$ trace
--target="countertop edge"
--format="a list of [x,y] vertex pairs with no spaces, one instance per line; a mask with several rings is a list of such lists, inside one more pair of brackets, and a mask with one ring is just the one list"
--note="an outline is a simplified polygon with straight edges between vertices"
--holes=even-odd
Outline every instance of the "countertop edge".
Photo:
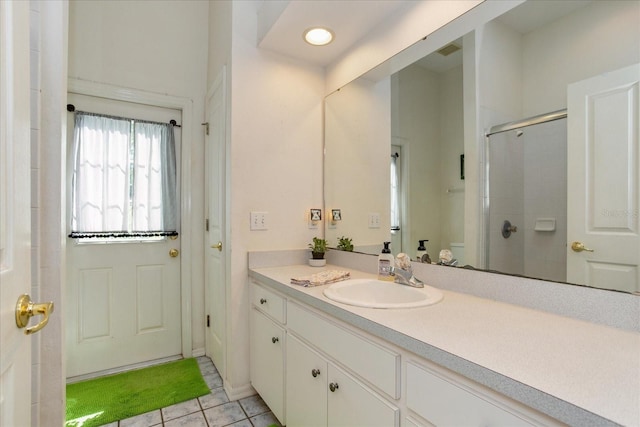
[[340,320],[397,346],[407,351],[429,360],[538,411],[567,424],[573,425],[601,427],[610,426],[621,426],[615,422],[535,388],[429,344],[411,337],[342,308],[307,294],[262,274],[254,269],[249,269],[249,277],[254,279],[289,297],[293,298]]

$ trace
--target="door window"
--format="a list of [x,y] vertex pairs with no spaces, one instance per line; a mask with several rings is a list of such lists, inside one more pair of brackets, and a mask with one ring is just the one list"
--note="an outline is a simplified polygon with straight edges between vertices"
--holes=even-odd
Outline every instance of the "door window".
[[74,135],[72,151],[71,214],[71,232],[69,237],[87,239],[139,239],[160,238],[177,235],[176,154],[173,124],[161,123],[76,111],[74,119]]

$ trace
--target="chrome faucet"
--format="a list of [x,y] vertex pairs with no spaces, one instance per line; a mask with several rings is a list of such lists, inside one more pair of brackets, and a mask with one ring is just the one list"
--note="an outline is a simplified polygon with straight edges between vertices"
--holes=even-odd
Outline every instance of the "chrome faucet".
[[411,263],[410,258],[405,254],[401,253],[396,257],[395,266],[391,268],[390,274],[394,277],[394,282],[399,284],[406,285],[418,288],[424,288],[424,283],[413,275]]

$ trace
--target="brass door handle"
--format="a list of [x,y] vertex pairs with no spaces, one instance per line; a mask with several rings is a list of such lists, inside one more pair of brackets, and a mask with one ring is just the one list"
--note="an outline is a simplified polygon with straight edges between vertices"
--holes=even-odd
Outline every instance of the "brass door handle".
[[215,245],[211,245],[211,248],[215,249],[219,249],[217,250],[222,251],[222,247],[223,245],[221,241],[220,241]]
[[169,253],[170,256],[175,258],[176,257],[179,255],[179,251],[176,249],[174,248],[170,250]]
[[583,243],[575,241],[571,245],[571,249],[576,252],[580,252],[585,251],[590,252],[594,252],[594,250],[589,248],[585,247]]
[[20,328],[24,328],[28,325],[30,317],[38,315],[42,315],[43,319],[35,326],[25,329],[25,334],[29,335],[39,331],[46,326],[49,320],[49,316],[54,310],[54,302],[42,303],[34,303],[28,294],[23,294],[18,299],[16,307],[16,325]]

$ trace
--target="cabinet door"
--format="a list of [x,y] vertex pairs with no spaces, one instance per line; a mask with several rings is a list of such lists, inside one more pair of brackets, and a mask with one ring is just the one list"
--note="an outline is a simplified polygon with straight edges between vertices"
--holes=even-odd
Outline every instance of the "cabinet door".
[[377,395],[377,394],[336,366],[329,364],[328,368],[329,372],[327,389],[328,395],[327,401],[328,407],[328,425],[332,427],[342,426],[347,427],[373,427],[378,426],[382,427],[399,426],[399,409],[389,403]]
[[512,413],[490,401],[488,397],[483,398],[478,395],[466,390],[460,385],[451,382],[412,363],[407,363],[407,407],[422,417],[435,425],[445,427],[478,426],[529,427],[536,424],[526,419],[527,417],[523,414]]
[[254,308],[252,307],[250,325],[250,372],[251,382],[253,386],[281,423],[285,423],[284,416],[284,356],[285,332],[281,327]]
[[292,335],[287,338],[286,351],[287,368],[286,373],[286,415],[288,427],[327,427],[327,362],[313,350]]

